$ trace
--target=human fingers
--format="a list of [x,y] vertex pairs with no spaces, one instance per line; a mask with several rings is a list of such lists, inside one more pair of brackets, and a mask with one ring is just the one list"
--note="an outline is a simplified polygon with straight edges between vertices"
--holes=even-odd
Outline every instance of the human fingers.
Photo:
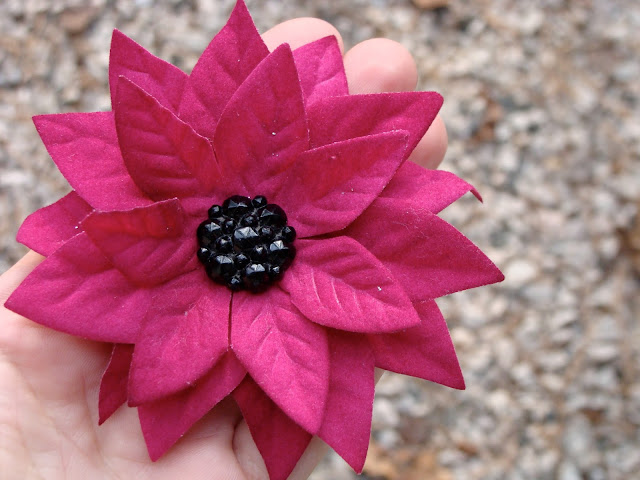
[[17,287],[31,271],[44,260],[44,257],[30,250],[26,255],[0,277],[0,305],[3,305],[6,300]]
[[327,22],[316,18],[297,18],[282,23],[275,26],[263,34],[263,39],[270,51],[272,51],[278,46],[283,43],[287,43],[294,49],[306,44],[327,36],[335,36],[340,46],[342,52],[344,49],[343,40],[337,29]]

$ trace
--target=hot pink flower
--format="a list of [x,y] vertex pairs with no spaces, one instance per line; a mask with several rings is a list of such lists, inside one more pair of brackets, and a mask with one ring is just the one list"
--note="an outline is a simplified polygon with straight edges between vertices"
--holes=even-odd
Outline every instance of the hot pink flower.
[[[237,401],[273,479],[286,479],[314,434],[323,438],[357,471],[362,470],[369,441],[375,366],[459,388],[465,387],[448,331],[434,299],[446,294],[502,280],[502,274],[478,248],[435,214],[466,192],[476,190],[453,174],[425,169],[405,161],[435,117],[443,99],[431,91],[349,96],[340,50],[334,37],[325,38],[292,51],[286,44],[269,53],[240,0],[223,30],[214,38],[189,76],[154,56],[116,30],[113,35],[109,75],[113,112],[42,115],[33,120],[50,154],[74,191],[26,218],[17,239],[47,257],[10,297],[7,307],[39,323],[83,338],[115,344],[100,390],[100,423],[125,402],[137,408],[151,458],[156,460],[200,418],[229,394]],[[263,197],[282,208],[296,232],[273,248],[283,231],[257,230],[272,220],[246,220],[246,210],[226,227],[216,220],[224,232],[205,239],[195,233],[211,207],[237,194],[248,198],[250,213],[263,217]],[[222,283],[236,275],[235,291],[212,281],[212,263],[205,270],[196,253],[221,255],[231,273]],[[278,279],[259,294],[237,288],[250,285],[244,263],[266,269],[259,280]],[[241,265],[237,242],[247,240],[252,250]],[[289,252],[281,270],[274,270],[271,256]],[[206,245],[224,234],[230,235],[218,251]]]

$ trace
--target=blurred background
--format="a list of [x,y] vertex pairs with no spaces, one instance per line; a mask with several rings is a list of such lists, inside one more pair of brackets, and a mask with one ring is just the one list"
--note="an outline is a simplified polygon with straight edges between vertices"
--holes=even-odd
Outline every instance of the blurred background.
[[[445,96],[443,112],[451,144],[443,166],[475,184],[485,198],[484,205],[465,197],[441,215],[477,243],[505,271],[505,283],[443,298],[438,302],[447,318],[469,388],[462,392],[388,373],[378,385],[370,452],[362,479],[378,480],[521,479],[632,479],[640,472],[640,217],[640,2],[629,0],[542,0],[537,3],[513,0],[313,0],[293,2],[247,0],[260,32],[295,16],[317,16],[336,25],[348,48],[367,38],[382,36],[401,42],[417,58],[421,90],[437,90]],[[108,50],[112,31],[115,26],[157,55],[189,71],[206,45],[224,23],[235,1],[164,0],[2,0],[0,10],[0,271],[4,271],[26,251],[13,240],[19,224],[30,212],[56,200],[70,189],[40,143],[30,119],[33,114],[110,109],[107,85]],[[330,454],[312,476],[313,480],[357,479],[338,456]]]

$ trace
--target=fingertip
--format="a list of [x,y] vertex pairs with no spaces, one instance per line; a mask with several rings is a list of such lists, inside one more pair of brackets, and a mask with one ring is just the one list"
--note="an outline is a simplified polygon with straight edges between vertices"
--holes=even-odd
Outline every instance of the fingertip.
[[0,277],[0,305],[4,305],[5,302],[11,294],[26,277],[46,258],[33,251],[29,251],[28,253]]
[[329,23],[320,19],[308,17],[303,17],[286,21],[273,27],[262,35],[264,41],[271,52],[283,43],[287,43],[294,49],[324,37],[331,36],[335,36],[342,52],[344,52],[344,46],[342,38],[337,29]]
[[438,167],[443,160],[448,146],[448,138],[445,124],[440,115],[437,115],[435,119],[426,133],[420,141],[410,156],[409,159],[426,168],[434,169]]
[[411,91],[415,89],[418,77],[416,64],[410,52],[400,43],[385,38],[376,38],[361,42],[349,50],[345,55],[344,60],[350,93],[355,94],[387,92]]

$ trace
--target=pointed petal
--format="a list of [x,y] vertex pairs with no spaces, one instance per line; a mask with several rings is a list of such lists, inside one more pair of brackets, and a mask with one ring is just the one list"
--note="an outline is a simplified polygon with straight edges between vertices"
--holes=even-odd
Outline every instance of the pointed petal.
[[296,49],[293,53],[306,104],[310,105],[320,99],[333,96],[348,95],[348,86],[341,52],[336,36],[328,36],[305,45]]
[[220,181],[218,169],[211,145],[207,139],[199,135],[189,126],[164,107],[153,97],[124,77],[119,77],[117,98],[114,109],[118,138],[126,167],[138,187],[154,200],[160,200],[176,197],[186,197],[208,192]]
[[254,24],[244,3],[238,1],[225,27],[217,34],[203,53],[191,73],[180,108],[180,117],[194,128],[197,132],[206,137],[213,138],[216,125],[225,106],[233,94],[260,62],[267,56],[269,52]]
[[279,47],[259,65],[239,88],[229,102],[222,115],[214,136],[215,151],[223,173],[226,177],[234,179],[237,191],[251,195],[262,194],[268,196],[277,189],[283,180],[281,173],[294,162],[299,154],[308,148],[308,132],[301,90],[291,51],[288,45],[284,44]]
[[127,399],[127,387],[129,371],[133,352],[133,345],[127,344],[114,344],[110,359],[102,378],[99,391],[99,424],[104,423]]
[[307,112],[310,131],[311,146],[315,147],[351,138],[395,130],[405,130],[409,132],[409,142],[406,155],[410,154],[430,126],[442,104],[442,98],[437,92],[401,92],[360,95],[353,95],[325,98],[309,106]]
[[307,151],[300,155],[287,174],[287,188],[282,189],[273,201],[284,208],[291,223],[301,238],[329,233],[341,230],[347,226],[361,214],[381,192],[404,160],[407,137],[405,132],[399,131],[352,139]]
[[398,333],[370,335],[369,340],[375,355],[376,366],[391,371],[424,379],[458,389],[464,389],[465,385],[462,374],[446,323],[436,304],[432,299],[424,302],[417,302],[415,306],[421,318],[421,324],[414,327]]
[[196,268],[198,263],[195,254],[198,242],[192,232],[185,231],[186,218],[178,199],[173,199],[126,211],[118,212],[94,212],[83,221],[82,226],[93,242],[109,260],[119,270],[136,285],[145,286],[157,285]]
[[504,277],[495,265],[471,242],[453,227],[429,211],[427,207],[411,199],[379,198],[346,230],[346,234],[356,239],[388,267],[395,278],[402,286],[412,300],[432,299],[458,291],[502,281]]
[[260,295],[255,295],[245,292],[235,293],[233,297],[231,334],[232,348],[249,373],[270,398],[290,417],[303,428],[313,434],[321,424],[327,394],[329,361],[326,333],[324,329],[308,321],[291,304],[287,295],[276,287]]
[[189,274],[183,275],[159,289],[147,316],[135,347],[129,382],[129,405],[134,406],[157,400],[185,389],[198,381],[220,358],[228,349],[228,329],[231,292],[223,287],[212,284],[201,268]]
[[368,341],[360,335],[346,332],[331,331],[329,338],[330,356],[330,382],[324,418],[318,436],[331,446],[358,473],[362,473],[370,438],[375,382],[374,374],[375,368],[374,357]]
[[138,407],[138,412],[143,434],[151,460],[155,461],[159,458],[184,435],[199,420],[235,389],[245,376],[246,371],[230,351],[220,359],[213,368],[192,387],[179,393],[158,401],[143,404]]
[[361,245],[353,239],[346,237],[337,237],[321,240],[297,240],[296,245],[298,251],[294,262],[282,280],[282,287],[291,294],[291,302],[309,319],[315,323],[340,330],[374,333],[395,331],[417,325],[420,321],[406,294],[396,282],[387,268]]
[[111,44],[109,64],[109,80],[112,104],[116,103],[117,80],[121,76],[125,76],[155,98],[165,107],[175,113],[178,108],[188,76],[178,68],[153,55],[141,46],[116,29],[113,32]]
[[29,215],[21,225],[16,238],[18,242],[45,256],[50,255],[65,242],[81,231],[79,224],[92,210],[91,206],[82,199],[76,192],[72,191],[56,202]]
[[62,332],[92,340],[113,343],[135,343],[140,324],[146,313],[150,302],[150,293],[145,289],[139,289],[129,282],[118,270],[113,267],[85,233],[81,233],[67,242],[44,261],[25,279],[4,304],[7,308],[36,322]]
[[288,417],[284,413],[260,388],[250,377],[246,377],[233,393],[233,397],[238,404],[246,421],[252,436],[265,463],[271,480],[286,480],[311,441],[312,436]]
[[150,201],[135,184],[129,175],[121,155],[112,112],[97,112],[93,113],[71,113],[35,116],[33,120],[37,130],[49,153],[63,175],[80,196],[94,208],[104,210],[112,210],[127,209],[148,204]]
[[379,197],[402,199],[410,198],[435,214],[438,213],[466,193],[471,191],[478,200],[482,201],[481,196],[474,187],[452,173],[440,170],[426,169],[412,162],[405,162],[400,168]]

